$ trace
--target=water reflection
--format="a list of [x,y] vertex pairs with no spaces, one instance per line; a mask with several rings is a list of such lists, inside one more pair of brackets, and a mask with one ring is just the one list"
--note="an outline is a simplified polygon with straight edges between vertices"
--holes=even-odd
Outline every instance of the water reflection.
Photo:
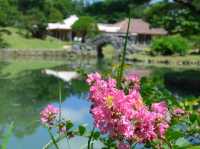
[[167,72],[164,76],[165,84],[168,89],[175,94],[178,94],[180,96],[200,96],[200,86],[199,88],[200,80],[200,71],[198,70],[185,70],[183,71],[173,71]]
[[[39,149],[50,140],[47,131],[40,125],[39,118],[39,113],[43,107],[50,103],[58,105],[58,94],[59,84],[61,84],[62,97],[63,101],[62,105],[63,115],[66,119],[70,119],[77,124],[80,123],[86,123],[91,126],[92,120],[89,111],[90,104],[87,100],[87,95],[88,87],[83,80],[74,80],[69,84],[60,83],[56,78],[49,76],[44,75],[41,73],[41,69],[33,70],[26,70],[19,73],[14,77],[11,78],[6,74],[1,71],[11,63],[1,62],[0,65],[0,133],[0,141],[2,136],[1,136],[10,122],[14,121],[15,127],[8,149]],[[182,85],[178,86],[171,82],[173,84],[168,84],[173,79],[179,80],[180,76],[184,74],[183,72],[176,74],[172,69],[148,68],[155,73],[147,74],[153,77],[157,75],[160,77],[160,81],[165,80],[165,84],[170,91],[177,93],[176,89],[184,86]],[[111,71],[111,67],[106,67],[112,65],[112,61],[106,61],[102,60],[95,63],[91,63],[89,59],[86,61],[76,65],[76,63],[70,64],[70,68],[77,68],[77,66],[82,67],[88,71],[95,71],[97,70],[106,73]],[[71,145],[71,148],[78,148],[86,143],[84,138],[75,138]],[[62,65],[53,69],[69,70],[68,65]],[[141,66],[137,67],[135,65],[131,68],[141,69]],[[66,145],[61,142],[62,146],[67,149]],[[197,73],[196,78],[199,78],[199,73]],[[142,69],[147,69],[143,65]],[[189,78],[195,75],[191,74]],[[175,89],[171,87],[175,86]]]
[[[12,78],[8,78],[3,74],[1,70],[9,64],[6,63],[0,63],[0,124],[0,135],[4,132],[9,123],[14,122],[15,128],[11,140],[12,144],[8,147],[11,149],[15,148],[16,149],[31,148],[35,149],[36,148],[41,148],[40,140],[37,139],[38,144],[40,144],[40,147],[36,144],[32,147],[25,146],[31,144],[32,139],[28,139],[28,137],[32,138],[45,136],[46,138],[42,144],[46,143],[48,141],[48,137],[43,134],[44,133],[39,121],[39,113],[44,106],[51,102],[56,103],[58,100],[58,89],[60,84],[58,80],[52,77],[41,74],[41,70],[34,70],[24,71],[18,74],[17,77]],[[62,95],[62,99],[74,98],[77,99],[85,99],[87,94],[86,93],[88,88],[84,81],[80,80],[76,80],[70,84],[61,84]],[[74,111],[68,111],[68,114],[72,112]],[[78,120],[81,117],[77,117]]]

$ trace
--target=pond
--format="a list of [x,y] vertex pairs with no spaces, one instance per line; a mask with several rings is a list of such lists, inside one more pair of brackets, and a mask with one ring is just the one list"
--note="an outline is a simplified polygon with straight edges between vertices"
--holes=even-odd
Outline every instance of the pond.
[[[40,112],[47,104],[51,103],[58,106],[58,97],[59,87],[61,87],[62,95],[62,114],[64,118],[71,119],[76,124],[85,123],[89,128],[92,124],[92,119],[89,113],[90,104],[87,100],[88,94],[88,88],[83,79],[75,80],[70,83],[64,83],[53,77],[47,76],[40,71],[45,68],[49,68],[61,70],[73,70],[84,66],[88,72],[93,71],[101,71],[105,72],[110,70],[111,63],[97,62],[94,60],[86,60],[82,61],[78,59],[78,62],[57,61],[47,60],[19,60],[1,61],[0,64],[0,134],[0,142],[1,144],[2,134],[6,131],[9,124],[13,121],[15,127],[9,142],[8,149],[41,149],[50,139],[46,129],[40,124],[39,117]],[[199,96],[200,91],[198,86],[190,90],[182,85],[181,78],[185,81],[185,78],[190,78],[187,84],[194,87],[190,81],[195,82],[200,81],[198,68],[194,68],[193,70],[189,70],[186,68],[171,69],[171,68],[156,67],[136,65],[132,65],[128,67],[130,71],[134,70],[145,76],[149,76],[158,75],[163,78],[166,86],[174,95],[181,96]],[[72,149],[78,149],[86,143],[86,138],[76,137],[69,142]],[[69,145],[61,142],[63,149]],[[178,73],[181,71],[187,72],[185,73]],[[187,90],[187,92],[183,91]]]

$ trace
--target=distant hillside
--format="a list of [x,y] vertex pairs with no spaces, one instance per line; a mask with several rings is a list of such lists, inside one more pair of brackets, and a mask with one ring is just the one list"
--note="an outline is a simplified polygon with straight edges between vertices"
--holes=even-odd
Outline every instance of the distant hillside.
[[45,40],[28,37],[27,38],[25,32],[26,31],[15,28],[4,28],[6,29],[11,33],[7,34],[3,34],[3,36],[2,36],[4,43],[5,41],[8,46],[6,47],[11,49],[28,50],[63,50],[65,45],[68,45],[69,43],[61,41],[55,38],[48,36],[47,37]]

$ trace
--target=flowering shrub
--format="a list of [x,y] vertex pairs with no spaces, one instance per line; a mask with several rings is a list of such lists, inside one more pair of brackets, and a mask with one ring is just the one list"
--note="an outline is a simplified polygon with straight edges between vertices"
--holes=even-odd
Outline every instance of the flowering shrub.
[[[132,141],[134,142],[143,143],[164,137],[166,129],[169,127],[169,122],[170,118],[169,113],[167,106],[165,102],[155,103],[150,107],[146,106],[143,102],[142,98],[140,94],[139,80],[137,76],[130,76],[124,79],[123,85],[125,89],[128,88],[127,94],[124,89],[118,89],[116,86],[116,81],[110,77],[108,80],[103,80],[100,74],[95,73],[88,75],[87,81],[90,86],[90,99],[92,103],[91,112],[94,119],[95,125],[100,131],[103,134],[107,133],[110,137],[120,141],[121,142],[128,142]],[[118,145],[123,146],[125,145]]]
[[[92,145],[95,140],[101,141],[107,148],[130,149],[136,144],[140,143],[147,144],[151,143],[151,146],[158,149],[164,145],[171,149],[183,145],[179,142],[188,142],[183,138],[189,134],[194,134],[200,130],[199,126],[200,120],[197,115],[200,113],[196,112],[187,112],[188,106],[182,106],[182,108],[176,107],[169,107],[165,101],[155,102],[150,105],[145,104],[140,93],[140,80],[138,76],[134,75],[129,75],[122,80],[120,89],[116,84],[116,80],[112,78],[105,79],[98,73],[91,73],[86,80],[90,87],[89,94],[89,99],[92,103],[90,111],[94,120],[94,125],[100,132],[100,133],[94,129],[92,131],[88,131],[83,125],[78,126],[78,129],[74,127],[72,122],[57,118],[60,113],[60,110],[52,105],[49,105],[41,111],[40,115],[42,124],[46,125],[49,129],[56,128],[61,135],[56,138],[50,133],[52,140],[44,149],[48,149],[52,143],[59,149],[57,143],[61,138],[65,138],[69,139],[75,136],[83,136],[88,137],[88,149],[92,149]],[[188,125],[187,132],[183,133],[173,129],[177,125],[181,125],[186,122]],[[187,102],[185,105],[189,105]]]

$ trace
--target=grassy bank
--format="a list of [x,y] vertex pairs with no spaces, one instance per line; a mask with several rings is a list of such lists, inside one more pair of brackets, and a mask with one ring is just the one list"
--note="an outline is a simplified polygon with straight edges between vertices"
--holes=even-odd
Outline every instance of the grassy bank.
[[48,35],[46,39],[42,40],[43,39],[39,39],[28,37],[26,37],[25,32],[26,31],[15,28],[4,28],[10,32],[9,34],[3,34],[2,39],[3,37],[3,41],[9,46],[7,48],[13,49],[26,50],[35,50],[33,49],[42,50],[63,50],[65,45],[66,46],[70,44],[69,43],[61,41],[55,38],[49,36]]
[[179,65],[199,65],[200,67],[200,56],[198,55],[193,55],[177,56],[153,56],[143,53],[137,53],[133,54],[127,55],[127,59],[131,61],[141,62],[141,63],[162,64]]

